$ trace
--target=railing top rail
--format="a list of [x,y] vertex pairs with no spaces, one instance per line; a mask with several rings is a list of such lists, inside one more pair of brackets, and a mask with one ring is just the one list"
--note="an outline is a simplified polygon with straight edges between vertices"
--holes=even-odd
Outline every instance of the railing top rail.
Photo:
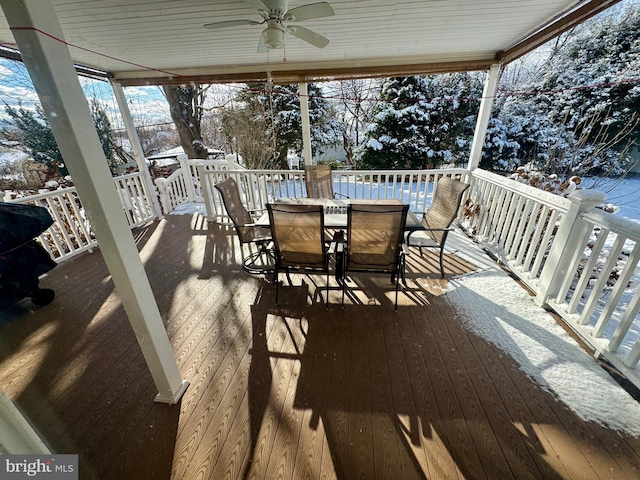
[[226,160],[214,159],[189,159],[188,158],[187,163],[191,165],[227,165],[230,163]]
[[595,225],[606,228],[611,231],[624,235],[624,236],[637,242],[640,242],[640,224],[631,221],[625,218],[619,217],[617,215],[600,210],[593,210],[584,213],[579,217]]
[[[413,175],[436,174],[446,175],[452,173],[465,173],[469,171],[463,168],[452,168],[448,169],[425,169],[417,170],[413,169],[401,170],[342,170],[336,169],[331,172],[335,174],[354,176],[361,175]],[[251,170],[244,169],[240,170],[226,170],[226,173],[249,174],[269,175],[286,174],[295,174],[297,175],[304,174],[304,170],[300,169],[292,169],[288,170],[280,169],[249,169]],[[220,162],[218,161],[202,161],[205,162]],[[194,161],[194,164],[199,164],[199,162]],[[206,165],[206,163],[201,164]]]
[[66,187],[54,190],[27,196],[15,198],[8,201],[10,203],[22,203],[32,201],[36,201],[55,196],[60,195],[67,193],[76,191],[76,187]]
[[170,183],[177,178],[182,176],[183,174],[182,170],[178,169],[165,178],[161,177],[156,178],[155,183],[158,183],[158,181],[163,182]]
[[495,184],[512,192],[516,192],[523,197],[543,203],[565,212],[569,209],[571,202],[569,199],[513,180],[493,173],[476,169],[472,172],[473,178],[479,178],[487,182]]
[[135,172],[119,176],[115,177],[113,177],[114,181],[126,180],[127,179],[131,178],[138,177],[142,176],[142,172],[136,171],[138,172]]

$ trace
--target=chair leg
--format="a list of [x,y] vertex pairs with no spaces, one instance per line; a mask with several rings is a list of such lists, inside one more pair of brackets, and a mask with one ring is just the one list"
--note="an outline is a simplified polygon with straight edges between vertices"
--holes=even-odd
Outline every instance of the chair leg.
[[276,306],[278,303],[279,283],[278,280],[278,271],[279,270],[275,269],[274,274],[274,281],[276,285],[276,296],[275,300]]
[[326,310],[328,310],[329,306],[329,271],[327,267],[326,284]]
[[444,254],[443,248],[440,248],[439,262],[440,266],[441,276],[443,279],[445,276],[443,265],[443,252]]
[[399,278],[397,278],[395,284],[396,288],[395,293],[395,302],[394,311],[398,312],[397,311],[398,303],[398,299],[399,281],[400,281]]
[[343,278],[342,281],[342,293],[341,308],[344,308],[345,288],[346,288],[346,278]]

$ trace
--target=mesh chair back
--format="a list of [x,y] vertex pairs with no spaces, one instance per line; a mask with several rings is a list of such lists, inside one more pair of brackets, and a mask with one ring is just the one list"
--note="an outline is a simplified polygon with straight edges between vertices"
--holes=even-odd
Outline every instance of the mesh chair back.
[[267,204],[272,234],[276,251],[276,264],[278,269],[287,268],[309,268],[326,270],[328,266],[327,255],[323,237],[324,224],[323,205],[271,204]]
[[365,270],[389,272],[396,272],[399,267],[399,260],[402,246],[408,208],[408,205],[366,205],[350,204],[348,208],[347,257],[346,270]]
[[253,220],[241,201],[238,186],[234,179],[230,177],[225,180],[216,184],[215,187],[221,194],[222,200],[228,215],[232,221],[236,229],[239,238],[242,243],[248,243],[254,241],[259,232],[254,226],[247,227],[246,225],[251,224]]
[[334,198],[333,179],[330,165],[319,164],[317,165],[313,165],[305,166],[305,182],[308,198]]
[[423,217],[422,222],[423,226],[428,229],[440,229],[436,231],[430,231],[424,232],[429,236],[439,245],[442,245],[448,229],[455,219],[464,193],[470,185],[448,177],[444,177],[438,181],[431,205]]

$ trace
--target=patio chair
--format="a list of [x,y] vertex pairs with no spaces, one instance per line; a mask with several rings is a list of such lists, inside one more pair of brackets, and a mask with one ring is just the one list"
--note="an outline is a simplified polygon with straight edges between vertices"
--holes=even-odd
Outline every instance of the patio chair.
[[239,190],[236,181],[230,177],[225,180],[216,184],[215,187],[219,192],[228,215],[233,223],[241,245],[242,254],[244,257],[244,244],[255,244],[258,248],[258,252],[253,252],[243,258],[243,268],[250,273],[263,273],[273,271],[274,256],[273,252],[269,247],[272,241],[270,228],[266,227],[255,226],[253,219],[241,201]]
[[421,222],[424,229],[407,233],[406,245],[420,248],[420,255],[423,256],[423,248],[432,248],[439,249],[439,263],[441,276],[444,277],[443,259],[444,247],[452,224],[456,217],[464,193],[470,185],[448,177],[444,177],[438,181],[430,207],[424,214]]
[[346,249],[344,253],[342,284],[342,303],[343,307],[346,284],[346,272],[367,272],[390,273],[392,282],[395,286],[395,311],[397,309],[399,282],[399,276],[404,281],[404,266],[405,252],[403,248],[403,237],[409,205],[391,205],[379,204],[375,205],[349,204],[347,212],[347,232]]
[[274,280],[276,284],[276,305],[278,301],[278,273],[284,270],[291,284],[289,274],[290,270],[308,271],[326,273],[326,308],[328,308],[329,282],[329,249],[324,238],[324,217],[322,205],[274,204],[267,204],[275,253]]
[[[305,184],[308,198],[324,198],[331,199],[335,198],[336,193],[334,193],[332,172],[330,165],[320,164],[315,165],[307,165],[304,167],[305,173]],[[347,196],[339,193],[336,194],[347,199]]]

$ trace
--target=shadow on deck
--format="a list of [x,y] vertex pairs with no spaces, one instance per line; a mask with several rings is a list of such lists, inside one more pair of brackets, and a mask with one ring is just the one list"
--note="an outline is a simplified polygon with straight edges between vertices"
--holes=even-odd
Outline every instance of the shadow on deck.
[[[640,442],[580,419],[552,395],[533,383],[506,353],[465,330],[447,299],[448,278],[471,273],[476,267],[458,255],[446,254],[447,279],[440,280],[436,256],[412,254],[409,260],[409,289],[401,295],[397,314],[393,312],[393,287],[384,276],[356,276],[357,288],[350,291],[345,308],[341,310],[339,288],[331,289],[329,311],[316,296],[314,281],[323,282],[325,277],[293,276],[294,287],[282,288],[280,305],[275,305],[275,286],[258,277],[248,275],[238,267],[239,248],[233,230],[193,216],[170,216],[136,233],[142,257],[182,373],[192,383],[178,406],[153,403],[155,388],[100,253],[85,254],[56,268],[41,284],[57,291],[55,303],[37,310],[26,300],[0,315],[0,388],[15,402],[55,452],[80,454],[80,479],[301,478],[371,479],[514,478],[638,478]],[[478,253],[477,266],[487,261]]]

